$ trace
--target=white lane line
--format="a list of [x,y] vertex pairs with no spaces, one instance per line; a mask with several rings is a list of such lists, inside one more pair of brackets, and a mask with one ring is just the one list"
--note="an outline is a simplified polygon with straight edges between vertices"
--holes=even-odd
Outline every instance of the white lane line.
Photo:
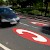
[[5,50],[12,50],[8,48],[7,47],[0,43],[0,47],[4,49]]
[[22,24],[26,26],[30,26],[27,24],[25,24],[21,22],[19,23]]
[[21,22],[20,23],[20,24],[24,24],[23,25],[35,28],[39,28],[38,27],[27,25],[29,24],[25,24]]
[[[27,23],[27,25],[21,22],[19,23],[26,26],[28,25],[30,28],[31,27],[36,29],[40,28],[35,26],[31,26],[29,25]],[[46,30],[46,31],[50,32],[47,30]],[[43,30],[45,30],[44,28]]]

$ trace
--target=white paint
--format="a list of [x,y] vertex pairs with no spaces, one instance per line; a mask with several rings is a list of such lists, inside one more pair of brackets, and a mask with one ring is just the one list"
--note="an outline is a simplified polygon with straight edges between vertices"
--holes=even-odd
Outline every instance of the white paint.
[[17,29],[16,32],[18,32],[20,34],[25,34],[22,32],[27,32],[36,36],[38,37],[31,37],[36,41],[43,42],[47,42],[47,39],[40,35],[36,33],[26,30],[21,29]]
[[24,24],[23,25],[35,28],[39,28],[38,27],[27,25],[29,24],[25,24],[21,22],[20,23],[20,24]]
[[36,24],[38,22],[31,22],[32,24]]
[[18,23],[22,24],[24,23],[20,22]]
[[22,24],[26,26],[30,26],[27,24],[25,24],[21,22],[19,23]]
[[28,26],[30,25],[27,24],[22,24]]
[[[25,24],[21,22],[19,23],[25,26],[31,27],[37,29],[40,27],[34,26],[30,26],[32,25]],[[49,24],[45,25],[48,26],[48,25]],[[48,31],[47,29],[46,31]],[[44,25],[43,24],[43,26],[44,26]]]
[[0,43],[0,47],[4,49],[5,50],[12,50],[8,48],[7,47]]
[[48,26],[48,24],[37,22],[30,22],[33,24],[38,24],[36,23],[41,24],[43,24],[43,26]]

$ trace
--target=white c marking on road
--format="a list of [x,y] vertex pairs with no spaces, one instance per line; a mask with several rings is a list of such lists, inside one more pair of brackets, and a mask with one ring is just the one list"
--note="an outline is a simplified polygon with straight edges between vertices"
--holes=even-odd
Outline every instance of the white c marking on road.
[[22,32],[27,32],[36,36],[38,37],[31,37],[36,41],[43,42],[47,42],[47,39],[40,35],[36,33],[26,30],[21,29],[17,29],[16,32],[18,32],[20,34],[25,34]]

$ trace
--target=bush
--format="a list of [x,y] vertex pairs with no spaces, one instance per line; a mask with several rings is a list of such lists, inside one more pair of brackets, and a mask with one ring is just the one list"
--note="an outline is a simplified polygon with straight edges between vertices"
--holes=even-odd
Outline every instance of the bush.
[[32,13],[36,15],[41,15],[41,12],[37,10],[32,10]]

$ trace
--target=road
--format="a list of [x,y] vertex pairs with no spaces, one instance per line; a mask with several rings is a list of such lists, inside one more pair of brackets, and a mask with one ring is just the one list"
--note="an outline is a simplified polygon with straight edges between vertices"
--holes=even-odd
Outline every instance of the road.
[[[4,28],[0,28],[0,50],[50,50],[50,44],[49,46],[47,45],[35,42],[32,41],[22,37],[17,34],[12,30],[15,28],[20,29],[24,29],[32,31],[38,33],[38,34],[46,36],[48,38],[49,38],[50,41],[50,33],[49,35],[50,31],[43,29],[42,28],[41,26],[37,26],[37,25],[31,23],[31,20],[25,19],[21,19],[19,23],[19,24],[13,26],[9,26]],[[42,29],[43,30],[45,31],[43,33]],[[47,34],[46,35],[46,33],[47,33]]]

